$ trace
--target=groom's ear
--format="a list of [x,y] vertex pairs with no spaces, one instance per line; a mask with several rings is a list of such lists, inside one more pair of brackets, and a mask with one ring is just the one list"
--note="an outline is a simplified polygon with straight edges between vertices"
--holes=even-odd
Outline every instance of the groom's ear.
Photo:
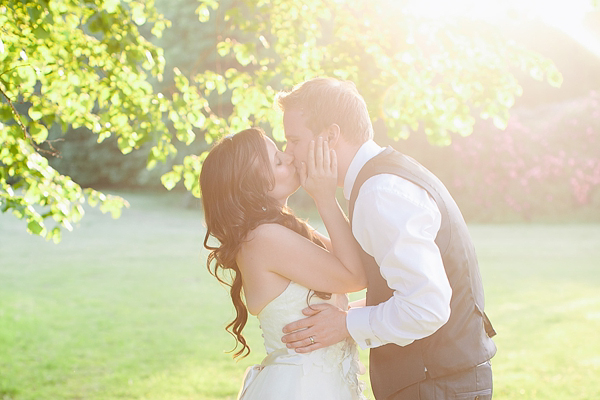
[[325,131],[323,135],[327,140],[329,142],[329,146],[330,148],[334,147],[337,143],[340,137],[340,127],[336,124],[331,124]]

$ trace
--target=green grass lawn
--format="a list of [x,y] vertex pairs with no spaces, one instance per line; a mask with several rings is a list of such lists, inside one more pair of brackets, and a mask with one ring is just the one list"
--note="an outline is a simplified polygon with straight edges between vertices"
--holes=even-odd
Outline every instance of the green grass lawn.
[[[203,231],[201,212],[181,208],[178,194],[161,195],[125,194],[132,206],[116,221],[92,208],[74,232],[65,234],[59,246],[27,234],[23,223],[0,213],[0,399],[234,399],[246,366],[261,361],[265,353],[256,321],[252,319],[246,331],[253,351],[249,357],[236,363],[226,351],[232,348],[235,340],[223,330],[234,314],[227,293],[206,271],[202,247]],[[470,226],[478,252],[486,289],[487,311],[499,335],[495,338],[499,351],[493,362],[495,378],[495,399],[600,399],[600,239],[600,225],[482,225]]]

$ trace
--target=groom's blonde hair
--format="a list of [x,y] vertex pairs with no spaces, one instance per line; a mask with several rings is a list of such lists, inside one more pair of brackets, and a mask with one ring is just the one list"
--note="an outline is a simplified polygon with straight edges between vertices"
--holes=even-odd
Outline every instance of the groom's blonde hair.
[[332,78],[324,78],[320,77],[306,81],[295,86],[292,90],[278,93],[276,97],[276,103],[281,111],[292,110],[301,111],[306,119],[306,126],[316,135],[326,128],[333,124],[337,124],[340,128],[340,133],[349,143],[361,144],[368,140],[373,138],[373,129],[365,101],[358,91],[355,84],[350,81],[343,81]]

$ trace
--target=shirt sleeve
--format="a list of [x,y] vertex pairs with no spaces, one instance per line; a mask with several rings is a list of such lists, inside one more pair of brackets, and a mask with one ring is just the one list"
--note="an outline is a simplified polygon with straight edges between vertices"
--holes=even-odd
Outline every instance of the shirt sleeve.
[[441,224],[441,215],[436,203],[423,188],[395,175],[381,174],[368,179],[361,188],[354,207],[353,232],[361,247],[377,261],[382,276],[394,291],[393,296],[387,301],[378,305],[352,309],[347,314],[347,329],[362,349],[376,347],[389,343],[405,346],[416,340],[429,336],[446,323],[450,315],[451,288],[447,278],[440,253],[435,240]]

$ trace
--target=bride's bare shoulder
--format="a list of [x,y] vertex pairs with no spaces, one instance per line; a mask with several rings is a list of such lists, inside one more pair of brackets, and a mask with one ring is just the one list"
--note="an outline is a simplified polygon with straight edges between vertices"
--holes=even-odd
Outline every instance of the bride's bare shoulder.
[[296,234],[288,228],[276,223],[264,223],[251,230],[246,236],[245,243],[250,243],[254,242],[255,245],[257,242],[266,241],[277,240],[281,235]]
[[245,240],[241,243],[238,256],[241,260],[250,261],[259,257],[264,260],[270,257],[274,257],[290,246],[294,246],[299,241],[307,240],[289,228],[276,223],[266,223],[258,226],[249,232],[246,236]]

